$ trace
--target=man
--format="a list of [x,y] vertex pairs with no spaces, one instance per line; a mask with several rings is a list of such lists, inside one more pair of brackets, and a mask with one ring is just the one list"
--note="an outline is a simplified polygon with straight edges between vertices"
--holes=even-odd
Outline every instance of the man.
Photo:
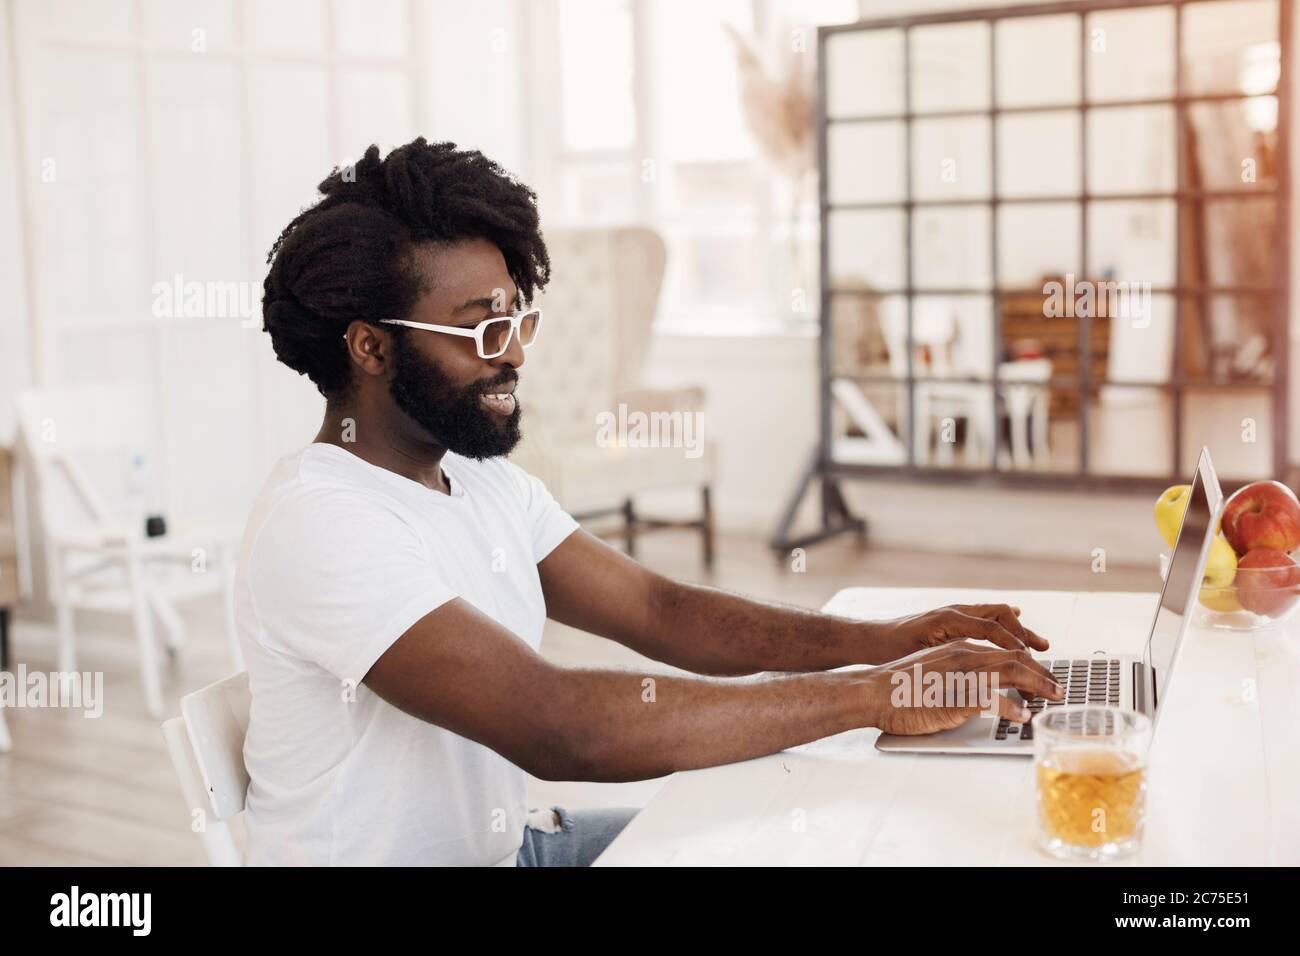
[[[981,673],[1029,695],[1060,697],[1050,677],[1025,648],[1047,648],[1006,605],[950,608],[891,622],[851,622],[662,578],[580,529],[536,479],[504,459],[520,438],[520,370],[539,321],[525,309],[551,273],[533,194],[480,154],[418,139],[382,158],[373,145],[356,166],[336,171],[321,184],[322,199],[291,222],[272,249],[264,291],[264,321],[279,360],[312,380],[327,399],[316,441],[277,464],[254,508],[242,544],[237,583],[237,621],[253,692],[247,741],[249,862],[295,864],[587,864],[627,823],[629,811],[527,813],[525,772],[550,780],[627,781],[751,758],[861,726],[913,734],[957,725],[980,707],[892,707],[891,675],[919,663],[925,673]],[[537,653],[547,616],[705,677],[656,676],[653,696],[645,693],[643,674],[555,667]],[[1024,719],[1019,703],[997,697],[1002,715]],[[718,679],[770,671],[799,673],[747,681]],[[883,665],[873,670],[828,671],[849,664]]]

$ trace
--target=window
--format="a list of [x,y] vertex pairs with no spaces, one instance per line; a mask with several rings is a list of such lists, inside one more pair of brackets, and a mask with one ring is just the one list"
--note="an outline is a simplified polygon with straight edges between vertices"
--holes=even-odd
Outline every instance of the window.
[[[646,223],[660,230],[669,248],[658,322],[661,331],[703,334],[757,334],[816,328],[817,229],[812,110],[816,24],[856,19],[854,0],[710,0],[698,3],[653,3],[642,0],[554,0],[541,23],[554,51],[540,75],[533,111],[555,110],[545,91],[557,90],[559,122],[538,122],[539,196],[550,227]],[[769,79],[781,81],[757,109],[774,119],[783,106],[772,99],[788,82],[804,95],[807,114],[790,117],[807,162],[801,173],[791,159],[766,153],[749,126],[738,49],[742,42],[756,53]]]

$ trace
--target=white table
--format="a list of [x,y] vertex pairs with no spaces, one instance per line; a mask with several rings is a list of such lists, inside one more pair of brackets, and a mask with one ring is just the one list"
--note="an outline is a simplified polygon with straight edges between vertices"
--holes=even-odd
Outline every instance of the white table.
[[[1036,849],[1032,759],[1024,757],[887,754],[874,750],[875,730],[859,730],[748,762],[675,774],[598,860],[597,865],[876,865],[905,864],[1043,865],[1056,862]],[[1140,854],[1130,865],[1300,865],[1300,627],[1297,623],[1251,634],[1191,628],[1163,707],[1151,754],[1147,834]],[[1024,622],[1052,641],[1051,654],[1140,653],[1155,610],[1154,594],[855,588],[839,592],[823,609],[830,613],[866,618],[894,616],[950,603],[1007,602],[1021,607]]]

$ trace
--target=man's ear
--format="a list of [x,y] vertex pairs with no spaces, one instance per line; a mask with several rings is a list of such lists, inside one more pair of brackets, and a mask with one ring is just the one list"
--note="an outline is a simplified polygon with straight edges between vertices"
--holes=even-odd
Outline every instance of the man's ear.
[[350,323],[344,337],[353,364],[364,373],[372,375],[382,375],[386,371],[390,354],[391,338],[387,333],[366,322],[357,320]]

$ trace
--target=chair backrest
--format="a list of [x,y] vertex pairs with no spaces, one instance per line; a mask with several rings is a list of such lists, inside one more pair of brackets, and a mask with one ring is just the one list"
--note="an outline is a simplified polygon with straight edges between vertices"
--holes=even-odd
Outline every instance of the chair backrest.
[[249,780],[243,757],[243,747],[248,725],[251,700],[248,675],[245,671],[214,683],[181,699],[181,711],[204,785],[212,814],[216,819],[227,819],[243,811]]
[[644,371],[666,269],[666,244],[659,233],[647,227],[627,227],[613,231],[615,274],[619,304],[617,331],[616,366],[616,385],[620,392],[642,387]]
[[534,423],[541,423],[548,434],[562,438],[594,435],[596,413],[611,410],[616,393],[639,386],[667,259],[663,242],[655,231],[637,226],[628,228],[548,231],[546,238],[555,277],[538,301],[545,313],[545,326],[537,348],[529,353],[523,373],[524,400]]
[[239,865],[241,861],[227,823],[244,810],[249,780],[243,759],[243,746],[248,726],[251,698],[247,672],[241,672],[181,698],[181,716],[165,722],[163,731],[183,794],[192,812],[199,812],[204,820],[198,833],[212,865]]
[[[991,374],[992,343],[989,316],[986,304],[977,298],[943,297],[934,296],[919,302],[913,308],[912,342],[914,349],[914,370],[916,375],[961,376],[986,377]],[[905,376],[907,368],[906,342],[907,338],[906,311],[899,300],[890,300],[882,310],[881,326],[890,354],[891,373]],[[922,362],[928,353],[931,368],[926,370]]]
[[150,391],[145,387],[117,384],[80,384],[64,386],[24,388],[18,395],[19,423],[31,444],[32,455],[41,457],[74,451],[116,449],[139,443],[152,445],[156,441],[155,420]]
[[35,471],[35,491],[42,522],[48,530],[72,523],[108,523],[126,517],[133,455],[147,456],[156,467],[159,444],[155,411],[150,390],[130,385],[85,384],[79,385],[22,389],[17,398],[19,432]]

